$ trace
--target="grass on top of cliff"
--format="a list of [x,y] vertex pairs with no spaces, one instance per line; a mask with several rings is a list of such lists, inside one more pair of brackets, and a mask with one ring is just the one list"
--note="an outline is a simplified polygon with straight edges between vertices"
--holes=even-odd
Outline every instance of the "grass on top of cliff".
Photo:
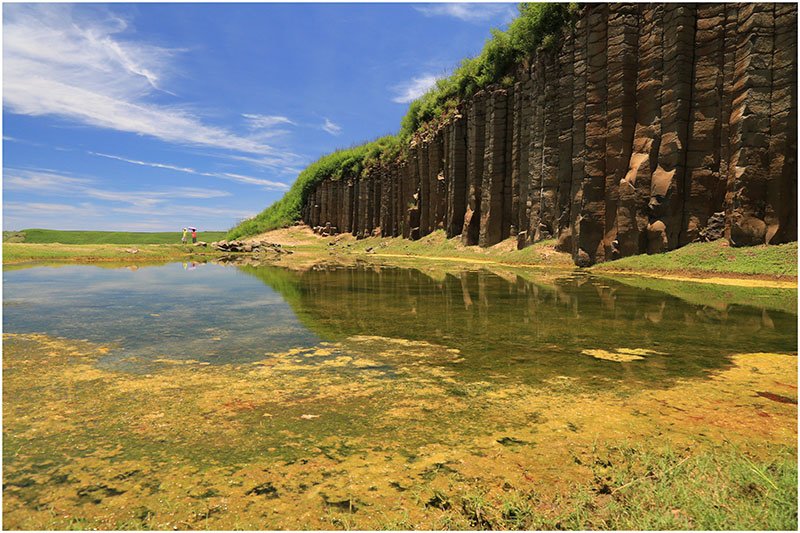
[[762,275],[782,277],[796,277],[798,262],[798,242],[776,245],[767,245],[737,248],[729,246],[727,241],[721,239],[713,242],[689,244],[681,248],[662,254],[632,256],[593,266],[591,270],[600,271],[661,272],[684,272],[750,275]]

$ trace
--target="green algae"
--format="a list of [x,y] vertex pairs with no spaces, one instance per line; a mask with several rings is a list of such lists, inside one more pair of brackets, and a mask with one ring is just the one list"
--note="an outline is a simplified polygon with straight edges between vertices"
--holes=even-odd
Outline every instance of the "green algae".
[[[218,322],[206,314],[188,350],[180,336],[157,347],[140,347],[124,336],[105,343],[28,332],[4,335],[3,513],[5,526],[14,529],[102,528],[107,529],[554,528],[636,527],[624,513],[636,509],[645,524],[695,528],[771,525],[791,529],[796,522],[775,499],[787,496],[738,467],[749,460],[780,488],[791,482],[790,458],[796,457],[797,404],[774,398],[796,398],[796,358],[787,347],[797,342],[790,316],[771,312],[771,327],[765,325],[759,310],[737,307],[726,312],[580,275],[543,280],[512,272],[463,271],[431,277],[415,269],[331,266],[297,273],[266,267],[248,270],[284,296],[311,334],[306,342],[282,345],[271,335],[293,323],[271,306],[275,321],[248,340],[228,322],[235,315],[217,305]],[[663,463],[666,470],[688,457],[671,480],[677,495],[693,491],[699,502],[711,505],[716,497],[690,481],[693,476],[716,482],[737,512],[699,516],[699,505],[674,501],[678,514],[653,517],[666,495],[646,474]],[[160,305],[136,311],[167,335],[169,322],[188,318]],[[622,364],[583,355],[593,350],[641,359]],[[623,486],[643,476],[648,492],[637,499]],[[256,300],[261,283],[251,275],[237,278]],[[256,325],[257,306],[239,308]],[[208,290],[194,279],[193,302]],[[9,311],[20,317],[31,311],[23,305]],[[753,482],[753,494],[735,492]],[[682,451],[676,460],[663,446]],[[719,454],[735,445],[738,455]],[[107,324],[92,324],[102,334]]]
[[[741,405],[743,391],[778,387],[797,359],[783,354],[736,355],[733,367],[706,383],[693,381],[666,391],[644,391],[630,396],[622,406],[612,392],[578,396],[569,388],[529,386],[487,382],[460,383],[446,364],[458,354],[433,343],[367,336],[274,354],[257,364],[212,366],[166,365],[161,373],[144,375],[98,370],[94,364],[107,347],[33,334],[4,337],[4,522],[12,528],[92,526],[112,529],[128,523],[155,528],[316,528],[354,526],[375,528],[388,519],[406,520],[415,527],[433,527],[454,509],[445,502],[460,500],[460,511],[449,519],[465,520],[475,528],[499,524],[476,522],[476,506],[487,505],[487,516],[494,514],[498,495],[493,489],[482,496],[460,496],[499,485],[534,491],[551,499],[588,480],[586,467],[597,441],[612,442],[631,437],[644,441],[669,429],[668,441],[702,448],[725,437],[764,453],[764,445],[791,447],[796,434],[796,406],[754,396]],[[336,352],[349,354],[337,365],[298,365],[298,358],[328,360]],[[507,521],[521,520],[520,501],[501,500]],[[357,363],[362,358],[396,369],[393,379]],[[455,386],[466,387],[467,394],[453,397],[447,390]],[[714,416],[697,421],[713,405]],[[696,425],[676,432],[675,423]],[[689,401],[684,388],[695,394]]]

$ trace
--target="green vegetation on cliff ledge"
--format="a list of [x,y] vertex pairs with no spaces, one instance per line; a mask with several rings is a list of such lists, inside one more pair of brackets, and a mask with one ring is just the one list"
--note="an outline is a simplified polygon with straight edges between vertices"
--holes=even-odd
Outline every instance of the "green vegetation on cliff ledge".
[[382,161],[387,161],[397,156],[400,152],[400,139],[396,136],[389,135],[368,143],[339,150],[323,156],[300,172],[295,182],[282,198],[254,217],[243,221],[228,232],[227,239],[234,239],[254,235],[289,225],[300,218],[301,210],[303,203],[316,184],[327,178],[340,179],[345,176],[359,175],[371,166]]
[[302,205],[316,184],[327,178],[338,179],[347,176],[364,175],[366,170],[382,162],[389,162],[399,157],[413,134],[426,124],[454,110],[460,102],[490,85],[511,83],[513,67],[522,61],[539,47],[550,47],[555,41],[556,35],[577,11],[576,4],[558,3],[524,3],[519,5],[519,16],[511,22],[506,32],[494,28],[479,56],[464,60],[451,76],[438,80],[435,86],[422,96],[410,104],[407,114],[402,120],[399,134],[384,136],[374,141],[344,149],[325,155],[301,171],[291,189],[279,200],[254,217],[243,221],[228,232],[227,238],[236,239],[287,226],[300,219]]

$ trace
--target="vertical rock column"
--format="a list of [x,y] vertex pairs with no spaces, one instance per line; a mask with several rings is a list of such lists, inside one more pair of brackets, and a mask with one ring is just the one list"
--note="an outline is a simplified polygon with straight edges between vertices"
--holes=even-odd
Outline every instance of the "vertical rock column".
[[558,109],[559,120],[558,155],[559,162],[558,169],[557,226],[555,230],[559,236],[569,228],[570,220],[570,215],[572,171],[574,80],[574,43],[571,27],[564,32],[564,43],[558,55],[559,72]]
[[526,218],[527,242],[535,242],[541,218],[541,201],[543,166],[543,152],[545,129],[544,125],[545,113],[545,83],[546,85],[544,59],[542,54],[536,54],[531,67],[531,85],[532,89],[531,102],[531,121],[528,148],[529,178],[527,183]]
[[511,235],[518,235],[518,248],[526,245],[529,239],[528,226],[529,215],[527,209],[527,201],[530,178],[529,163],[530,130],[532,121],[532,110],[531,101],[533,88],[531,82],[529,69],[524,69],[520,75],[522,81],[518,81],[514,86],[513,111],[515,119],[513,123],[512,148],[512,166],[511,170],[513,195],[511,207],[512,211],[512,222]]
[[501,241],[503,231],[502,224],[503,220],[505,168],[506,149],[505,144],[507,112],[507,94],[505,90],[500,89],[492,92],[487,100],[486,111],[486,135],[483,179],[481,189],[481,204],[479,245],[483,247],[490,246]]
[[663,62],[662,32],[663,4],[638,5],[640,30],[638,41],[639,48],[636,93],[636,121],[631,153],[626,175],[619,185],[619,200],[617,214],[617,239],[620,256],[627,256],[643,253],[647,246],[647,227],[650,221],[648,204],[650,199],[652,174],[656,166],[660,147],[661,133],[662,66]]
[[551,238],[555,233],[557,225],[558,211],[557,200],[558,196],[559,138],[559,89],[558,66],[555,53],[551,51],[545,51],[541,53],[544,72],[544,99],[542,127],[543,127],[541,165],[541,187],[539,225],[535,228],[534,240],[538,241],[544,239]]
[[353,230],[352,220],[353,216],[354,190],[354,184],[352,179],[347,179],[343,177],[342,180],[345,190],[344,192],[345,200],[343,218],[344,221],[341,230],[342,233],[351,233]]
[[692,5],[667,4],[664,9],[663,26],[663,58],[662,129],[658,165],[652,176],[651,193],[649,204],[651,221],[648,227],[647,253],[657,253],[673,249],[679,245],[679,235],[682,224],[690,106],[692,98],[692,77],[694,57],[695,10]]
[[766,243],[767,227],[765,220],[768,182],[772,179],[769,160],[772,77],[771,71],[774,40],[774,6],[770,4],[744,4],[739,7],[738,18],[738,36],[734,80],[734,93],[731,120],[731,158],[728,170],[728,185],[731,193],[730,198],[729,239],[732,245],[739,247]]
[[409,150],[409,171],[410,182],[407,212],[408,212],[408,238],[415,240],[420,239],[420,169],[419,165],[420,153],[420,148],[419,144],[413,144]]
[[637,51],[639,47],[638,38],[638,6],[631,4],[613,4],[610,8],[607,39],[608,45],[608,82],[605,201],[604,258],[609,259],[619,257],[621,252],[617,236],[618,232],[617,215],[620,197],[620,185],[625,177],[631,155],[634,132],[636,125]]
[[464,219],[464,225],[462,233],[462,241],[464,245],[474,245],[478,244],[480,232],[481,206],[481,189],[483,178],[486,122],[485,121],[485,107],[486,95],[482,91],[474,96],[467,109],[467,164],[466,209]]
[[512,226],[517,227],[516,214],[513,209],[514,185],[512,178],[512,159],[513,153],[512,141],[514,133],[515,118],[514,113],[514,92],[513,88],[509,88],[505,98],[506,118],[505,122],[504,145],[504,169],[503,192],[503,202],[501,226],[501,240],[510,236]]
[[448,138],[446,154],[446,164],[445,168],[447,188],[447,206],[446,229],[448,238],[460,234],[463,228],[466,208],[467,153],[466,120],[461,114],[455,116],[446,131]]
[[576,257],[580,226],[578,221],[582,202],[582,191],[581,186],[584,174],[586,149],[585,142],[587,65],[586,60],[587,26],[585,17],[581,16],[576,22],[572,40],[573,44],[573,98],[572,121],[572,173],[569,196],[569,226],[560,233],[558,240],[557,249],[564,252],[568,252]]
[[701,230],[705,227],[710,216],[723,209],[725,183],[720,176],[720,150],[722,106],[725,33],[725,4],[697,4],[693,84],[686,161],[685,183],[684,190],[685,194],[682,226],[678,241],[680,246],[699,239]]
[[587,266],[603,260],[604,250],[602,242],[605,225],[605,187],[606,173],[605,168],[606,136],[606,110],[607,88],[606,82],[608,5],[594,4],[588,7],[587,63],[585,144],[586,148],[583,179],[581,185],[582,193],[577,253],[573,256],[578,266]]
[[427,139],[422,141],[419,146],[419,155],[417,159],[419,178],[419,236],[421,237],[430,233],[431,210],[430,187],[431,183],[430,172],[430,162],[429,158],[430,144]]
[[444,129],[440,128],[431,140],[428,153],[429,159],[429,180],[430,208],[429,233],[436,230],[444,227],[446,193],[444,170],[444,156],[443,143]]
[[769,149],[770,167],[769,171],[770,179],[767,185],[767,202],[765,216],[767,227],[765,239],[768,244],[782,243],[797,240],[797,4],[774,4],[774,40],[772,64],[771,118],[770,127],[771,135]]

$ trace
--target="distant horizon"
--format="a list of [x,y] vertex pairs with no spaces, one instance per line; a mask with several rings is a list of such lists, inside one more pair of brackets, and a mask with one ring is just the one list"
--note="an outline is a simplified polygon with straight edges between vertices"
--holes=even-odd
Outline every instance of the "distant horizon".
[[256,214],[281,197],[304,167],[326,153],[398,130],[408,105],[466,58],[479,53],[493,26],[503,28],[516,16],[516,4],[4,4],[3,141],[3,228],[56,228],[66,231],[164,232],[183,227],[190,218],[192,225],[229,228]]

